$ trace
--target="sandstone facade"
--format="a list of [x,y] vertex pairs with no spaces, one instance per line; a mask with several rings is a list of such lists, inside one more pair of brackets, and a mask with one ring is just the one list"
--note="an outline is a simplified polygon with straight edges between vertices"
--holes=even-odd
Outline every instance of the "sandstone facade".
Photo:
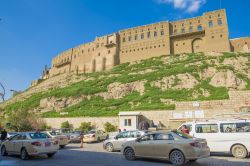
[[[83,44],[65,51],[52,59],[51,69],[45,68],[43,72],[43,80],[59,74],[66,73],[85,73],[108,70],[114,66],[123,63],[136,61],[162,55],[204,52],[217,52],[244,51],[248,52],[250,47],[250,38],[241,38],[230,41],[226,14],[225,10],[216,10],[218,11],[206,12],[201,16],[172,22],[166,21],[156,23],[127,29],[107,35],[99,37],[96,37],[94,41],[89,43]],[[33,81],[32,86],[37,85],[40,81]]]

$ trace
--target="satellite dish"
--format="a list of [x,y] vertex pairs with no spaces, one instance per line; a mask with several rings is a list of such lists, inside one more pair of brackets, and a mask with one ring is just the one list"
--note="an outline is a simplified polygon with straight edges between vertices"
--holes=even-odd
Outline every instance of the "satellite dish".
[[5,90],[4,86],[1,84],[1,81],[0,84],[0,101],[4,102]]

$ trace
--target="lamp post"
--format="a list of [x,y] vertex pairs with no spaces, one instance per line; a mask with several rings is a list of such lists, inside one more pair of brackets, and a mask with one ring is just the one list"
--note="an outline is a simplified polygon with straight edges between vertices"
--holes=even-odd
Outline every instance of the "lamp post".
[[0,83],[0,88],[1,86],[0,92],[0,96],[2,100],[3,103],[5,100],[4,98],[5,94],[5,89],[1,82]]

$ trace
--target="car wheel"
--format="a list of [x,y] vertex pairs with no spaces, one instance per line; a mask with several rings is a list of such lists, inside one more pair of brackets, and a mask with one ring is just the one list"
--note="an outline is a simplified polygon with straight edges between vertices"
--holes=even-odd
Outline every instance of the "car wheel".
[[114,148],[112,143],[107,143],[106,148],[107,151],[109,152],[113,152]]
[[126,150],[125,148],[124,155],[127,160],[135,160],[135,154],[133,149],[131,148],[127,148]]
[[246,148],[242,145],[234,145],[232,148],[232,153],[234,157],[239,158],[241,159],[246,158],[246,157],[248,153]]
[[28,158],[29,157],[27,152],[25,148],[22,148],[20,155],[21,159],[23,160],[27,160]]
[[3,156],[7,156],[7,154],[8,156],[7,151],[5,146],[2,146],[1,151],[1,155]]
[[56,154],[54,153],[50,153],[46,155],[49,157],[47,158],[50,158],[54,156]]
[[63,148],[65,147],[65,145],[61,145],[58,147]]
[[169,156],[170,160],[170,161],[173,165],[180,166],[185,164],[185,157],[182,152],[178,150],[175,150],[170,153],[170,158]]

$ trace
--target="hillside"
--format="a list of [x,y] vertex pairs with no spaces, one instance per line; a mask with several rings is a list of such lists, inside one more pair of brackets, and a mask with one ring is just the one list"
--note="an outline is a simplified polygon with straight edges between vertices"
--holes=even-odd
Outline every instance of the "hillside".
[[250,53],[226,53],[222,54],[214,53],[197,53],[195,54],[187,54],[157,57],[132,63],[127,63],[116,66],[110,71],[60,77],[60,79],[50,78],[56,82],[49,85],[46,80],[38,85],[11,99],[0,106],[4,110],[4,114],[19,109],[26,109],[40,114],[44,117],[69,117],[88,116],[93,117],[118,115],[118,111],[149,110],[175,110],[175,102],[182,101],[194,101],[215,100],[228,99],[228,92],[230,89],[239,90],[250,90]]

